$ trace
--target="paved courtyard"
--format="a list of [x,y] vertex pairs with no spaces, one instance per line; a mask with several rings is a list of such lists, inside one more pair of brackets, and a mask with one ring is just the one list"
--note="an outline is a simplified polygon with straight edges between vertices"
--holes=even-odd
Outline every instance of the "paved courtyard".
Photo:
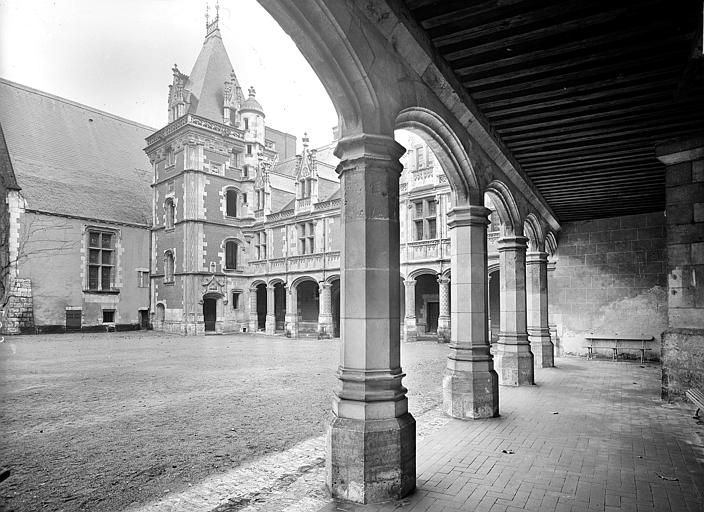
[[324,489],[324,441],[322,434],[339,352],[339,342],[246,336],[174,338],[142,333],[96,335],[15,337],[0,345],[1,365],[2,465],[12,467],[12,476],[0,485],[3,510],[216,511],[473,511],[704,510],[704,426],[693,419],[691,406],[664,404],[659,399],[659,366],[565,358],[557,359],[558,368],[536,371],[536,387],[500,389],[501,418],[466,422],[447,418],[440,412],[440,378],[447,347],[427,341],[401,346],[411,409],[418,422],[418,490],[400,502],[365,507],[332,502]]

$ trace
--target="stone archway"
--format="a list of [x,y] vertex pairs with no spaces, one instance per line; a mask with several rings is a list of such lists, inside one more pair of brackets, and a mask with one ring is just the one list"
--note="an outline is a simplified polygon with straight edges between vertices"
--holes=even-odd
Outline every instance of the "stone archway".
[[211,293],[206,293],[202,299],[202,312],[204,331],[213,333],[222,331],[223,305],[223,297],[221,294]]

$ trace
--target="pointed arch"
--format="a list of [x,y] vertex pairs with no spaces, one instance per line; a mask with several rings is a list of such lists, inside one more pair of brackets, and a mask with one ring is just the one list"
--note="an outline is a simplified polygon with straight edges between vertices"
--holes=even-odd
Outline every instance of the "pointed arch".
[[545,250],[550,256],[554,256],[557,250],[557,239],[555,234],[553,231],[549,231],[546,235],[545,240]]
[[498,214],[501,222],[501,230],[503,235],[512,235],[519,236],[523,234],[523,225],[516,200],[508,187],[503,182],[496,180],[489,184],[485,192],[490,199]]
[[438,159],[452,190],[454,205],[473,204],[481,204],[481,188],[468,152],[462,142],[445,120],[431,110],[419,107],[413,107],[402,110],[396,118],[396,128],[408,130],[422,137]]

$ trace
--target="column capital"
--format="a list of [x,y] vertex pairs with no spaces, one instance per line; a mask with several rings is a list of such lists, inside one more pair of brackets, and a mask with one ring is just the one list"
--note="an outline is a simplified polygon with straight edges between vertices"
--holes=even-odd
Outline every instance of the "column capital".
[[320,281],[319,283],[319,287],[321,290],[331,288],[332,286],[332,284],[325,281]]
[[398,159],[406,152],[404,147],[394,140],[393,136],[363,133],[344,137],[339,140],[333,154],[341,160],[336,170],[340,175],[348,169],[344,162],[352,162],[360,160],[367,160],[376,161],[381,164],[385,164],[394,166],[398,172],[399,176],[403,169]]
[[539,263],[547,264],[548,260],[548,253],[543,251],[531,251],[526,253],[526,264],[541,264]]
[[449,284],[450,282],[450,278],[441,274],[437,276],[437,282],[440,284]]
[[473,205],[467,206],[454,206],[447,214],[448,219],[447,223],[448,229],[453,229],[454,227],[461,226],[480,225],[489,226],[489,215],[491,214],[491,210],[483,206]]
[[524,236],[504,236],[497,240],[497,247],[499,252],[505,251],[509,251],[526,250],[527,246],[528,238]]
[[417,281],[416,282],[415,278],[405,278],[404,281],[404,285],[407,287],[413,287],[415,286]]

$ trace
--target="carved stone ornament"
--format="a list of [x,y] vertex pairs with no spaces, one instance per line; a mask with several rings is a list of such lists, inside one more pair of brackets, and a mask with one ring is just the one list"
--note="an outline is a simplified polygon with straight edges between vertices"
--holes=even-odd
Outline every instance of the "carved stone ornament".
[[212,292],[219,293],[224,296],[225,294],[225,280],[217,278],[215,275],[210,275],[212,276],[206,277],[202,280],[201,284],[204,288],[204,293],[210,293]]

